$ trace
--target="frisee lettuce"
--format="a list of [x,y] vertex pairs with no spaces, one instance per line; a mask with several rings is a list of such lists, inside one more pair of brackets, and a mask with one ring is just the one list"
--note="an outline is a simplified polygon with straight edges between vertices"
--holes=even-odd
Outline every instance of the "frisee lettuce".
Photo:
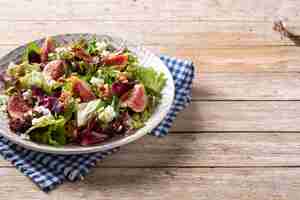
[[33,126],[28,129],[25,133],[25,134],[29,135],[30,139],[36,142],[56,146],[58,146],[66,144],[65,130],[64,127],[66,120],[62,117],[56,119],[51,115],[46,115],[48,116],[43,116],[35,120],[35,122]]
[[97,46],[97,42],[96,38],[91,39],[88,43],[87,48],[88,53],[91,54],[96,54],[98,51]]
[[103,68],[98,70],[97,72],[97,76],[98,78],[102,78],[104,81],[104,83],[111,85],[112,83],[116,81],[116,79],[120,72],[117,70],[112,69],[107,67],[108,68]]
[[61,84],[60,83],[53,80],[49,80],[44,76],[42,72],[36,71],[32,71],[31,73],[27,73],[25,76],[20,78],[20,83],[22,87],[22,88],[26,88],[29,89],[33,86],[39,87],[39,88],[43,89],[46,93],[50,94],[52,91],[61,86]]
[[20,64],[12,64],[8,67],[7,72],[8,75],[16,78],[21,77],[27,74],[28,73],[35,71],[41,71],[40,65],[35,63],[31,64],[28,63],[28,62],[24,62]]
[[137,129],[142,127],[144,126],[146,121],[150,118],[151,114],[148,110],[144,110],[143,112],[139,113],[134,113],[132,116],[131,121],[131,125],[133,129]]
[[66,121],[70,120],[72,117],[74,112],[75,113],[77,109],[77,104],[74,98],[72,97],[71,97],[67,105],[65,105],[65,107],[63,115]]
[[141,66],[131,65],[129,67],[128,65],[127,71],[133,78],[138,80],[145,86],[147,93],[157,96],[159,96],[161,91],[165,85],[167,80],[164,75],[163,73],[159,73],[157,72],[152,68],[146,68]]
[[25,62],[30,62],[32,58],[35,58],[40,59],[41,48],[39,47],[37,43],[33,42],[32,42],[28,44],[22,56],[22,61]]

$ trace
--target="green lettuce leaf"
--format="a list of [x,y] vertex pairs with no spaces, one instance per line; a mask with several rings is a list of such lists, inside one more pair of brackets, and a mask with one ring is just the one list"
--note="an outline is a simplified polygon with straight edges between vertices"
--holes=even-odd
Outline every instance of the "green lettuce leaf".
[[67,107],[65,107],[63,115],[66,121],[70,120],[72,118],[73,114],[74,113],[75,113],[77,109],[77,105],[75,99],[73,98],[72,97],[69,101],[68,105],[65,106]]
[[36,86],[42,88],[43,88],[45,83],[44,84],[45,80],[45,79],[42,73],[40,72],[34,71],[32,72],[27,74],[23,77],[20,78],[20,82],[22,87],[25,88],[31,88],[32,86]]
[[89,54],[94,55],[92,54],[97,54],[98,52],[97,46],[97,42],[96,38],[92,38],[88,43],[87,50]]
[[144,126],[146,121],[151,117],[151,114],[147,109],[142,112],[140,113],[134,113],[132,116],[131,124],[132,128],[136,129],[141,128]]
[[49,94],[50,93],[55,89],[61,86],[61,84],[53,80],[50,80],[52,81],[46,79],[42,72],[36,71],[32,71],[32,72],[27,74],[19,79],[20,81],[21,87],[24,88],[30,89],[33,85],[42,89],[47,93]]
[[158,96],[159,96],[161,91],[165,85],[166,83],[166,79],[163,73],[159,73],[157,72],[152,68],[146,68],[139,66],[134,65],[130,65],[127,69],[127,70],[132,77],[140,81],[145,87],[147,92],[153,95]]
[[48,56],[48,60],[52,61],[53,60],[59,60],[57,59],[66,60],[71,60],[74,58],[74,54],[71,51],[65,50],[62,51],[49,53]]
[[71,81],[67,81],[63,84],[62,88],[62,91],[65,92],[72,92],[73,88],[72,90],[72,85],[73,85]]
[[119,104],[120,101],[118,97],[119,96],[113,95],[112,100],[111,106],[113,107],[116,114],[116,116],[118,116],[120,112],[120,102]]
[[125,53],[123,54],[127,55],[128,59],[128,65],[137,65],[138,63],[138,58],[134,55],[128,50],[125,50]]
[[41,48],[34,42],[32,42],[28,44],[22,56],[22,61],[25,61],[30,62],[30,59],[33,57],[39,57],[41,52]]
[[97,71],[97,77],[103,79],[104,81],[104,83],[111,85],[112,83],[116,81],[117,77],[118,76],[120,72],[117,70],[115,70],[111,68],[106,67],[108,68],[104,68]]
[[31,64],[28,63],[28,62],[24,62],[18,65],[10,65],[7,70],[7,74],[11,76],[16,78],[21,77],[27,74],[28,73],[35,71],[41,71],[40,66],[40,65],[35,63]]
[[41,143],[57,146],[66,144],[65,128],[64,127],[65,123],[65,119],[62,117],[58,119],[56,119],[51,115],[47,115],[49,116],[44,116],[40,118],[36,119],[36,120],[33,126],[24,133],[30,135],[30,139],[36,142]]

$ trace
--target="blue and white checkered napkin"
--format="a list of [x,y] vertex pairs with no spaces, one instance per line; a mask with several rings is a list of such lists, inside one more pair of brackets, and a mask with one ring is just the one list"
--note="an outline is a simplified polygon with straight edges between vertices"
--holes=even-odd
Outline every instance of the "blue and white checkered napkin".
[[[12,163],[19,170],[25,175],[27,176],[44,191],[47,192],[53,189],[64,181],[64,180],[73,181],[80,179],[85,176],[95,164],[106,156],[118,150],[116,149],[106,152],[102,152],[80,155],[55,155],[37,152],[25,149],[15,144],[0,136],[0,153],[4,158]],[[191,91],[192,81],[194,77],[194,67],[191,61],[177,59],[172,57],[164,56],[160,56],[161,59],[166,65],[172,74],[175,84],[175,98],[171,108],[165,119],[161,122],[159,126],[154,129],[151,134],[158,136],[165,136],[172,124],[178,112],[185,108],[191,100]]]

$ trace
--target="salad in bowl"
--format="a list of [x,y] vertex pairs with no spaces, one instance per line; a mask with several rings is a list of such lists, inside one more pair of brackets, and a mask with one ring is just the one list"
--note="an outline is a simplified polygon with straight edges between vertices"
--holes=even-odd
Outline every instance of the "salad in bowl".
[[[0,115],[6,117],[9,130],[23,140],[33,143],[54,148],[72,145],[84,147],[107,145],[113,138],[133,135],[140,129],[144,128],[157,110],[161,103],[163,96],[163,92],[170,76],[149,66],[145,67],[140,61],[139,55],[125,46],[116,46],[109,39],[89,35],[89,37],[77,37],[65,42],[51,37],[27,44],[16,57],[1,74],[1,79],[3,91],[0,97]],[[154,124],[150,125],[142,132],[149,131],[162,120],[163,116],[159,115],[153,120]],[[162,106],[166,108],[165,115],[171,104],[172,100]],[[119,145],[115,144],[105,149],[112,148]],[[122,143],[129,143],[129,140]]]

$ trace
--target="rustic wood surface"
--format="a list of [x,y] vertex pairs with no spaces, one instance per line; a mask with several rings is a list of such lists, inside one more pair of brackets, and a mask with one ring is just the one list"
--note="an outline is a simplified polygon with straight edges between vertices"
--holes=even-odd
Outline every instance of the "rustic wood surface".
[[193,60],[196,67],[196,77],[193,88],[193,102],[177,119],[171,132],[167,137],[158,139],[148,136],[124,147],[121,151],[100,163],[84,181],[64,184],[47,195],[42,192],[7,161],[0,159],[0,199],[147,199],[224,199],[235,200],[266,199],[283,200],[300,199],[300,88],[300,48],[293,42],[272,31],[273,21],[278,15],[288,17],[290,26],[299,27],[300,2],[296,0],[169,0],[132,0],[126,1],[108,0],[104,1],[94,0],[23,0],[0,0],[0,57],[17,46],[31,40],[54,34],[70,32],[89,32],[121,35],[130,40],[137,41],[157,53],[162,53]]

